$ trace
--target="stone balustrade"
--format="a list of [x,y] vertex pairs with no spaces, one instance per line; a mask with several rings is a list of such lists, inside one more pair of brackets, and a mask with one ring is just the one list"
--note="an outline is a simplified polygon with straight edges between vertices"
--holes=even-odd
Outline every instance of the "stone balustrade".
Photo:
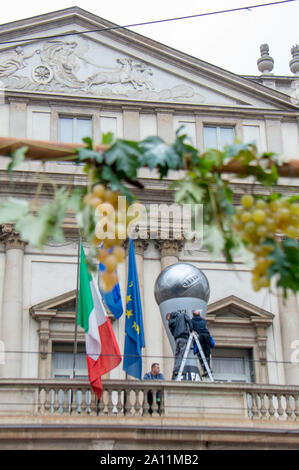
[[[103,380],[103,395],[99,401],[91,390],[88,381],[82,380],[74,380],[0,379],[0,416],[57,416],[68,415],[73,417],[78,416],[126,416],[130,417],[157,416],[158,408],[156,397],[158,391],[161,401],[160,415],[172,417],[221,417],[231,419],[299,421],[299,386],[289,386],[203,382],[199,383],[191,382],[168,382],[107,380]],[[149,413],[148,394],[151,390],[153,397],[153,414]]]

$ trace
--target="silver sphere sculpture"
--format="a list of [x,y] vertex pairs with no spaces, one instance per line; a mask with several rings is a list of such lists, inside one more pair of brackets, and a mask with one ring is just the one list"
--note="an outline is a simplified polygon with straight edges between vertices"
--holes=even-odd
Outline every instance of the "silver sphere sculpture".
[[[180,310],[185,310],[191,319],[193,310],[201,310],[201,316],[205,318],[208,303],[210,295],[210,289],[208,279],[200,269],[189,263],[176,263],[164,269],[159,275],[155,283],[154,292],[155,298],[159,307],[164,327],[166,331],[174,355],[175,352],[175,341],[169,329],[166,317],[169,312]],[[197,360],[192,351],[190,349],[184,370],[184,379],[195,381],[200,380]]]

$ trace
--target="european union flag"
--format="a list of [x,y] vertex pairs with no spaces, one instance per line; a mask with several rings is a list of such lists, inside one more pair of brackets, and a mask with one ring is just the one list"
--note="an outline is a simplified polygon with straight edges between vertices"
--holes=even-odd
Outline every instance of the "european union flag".
[[[107,292],[102,291],[100,287],[100,282],[99,284],[99,288],[103,299],[106,305],[109,309],[116,319],[119,319],[123,313],[123,308],[119,283],[117,283],[111,291]],[[106,269],[104,265],[101,262],[99,265],[99,274]]]
[[142,362],[141,349],[145,346],[143,324],[141,301],[139,288],[138,275],[136,267],[135,253],[132,239],[130,239],[129,246],[129,256],[128,279],[126,303],[125,340],[123,369],[130,375],[135,377],[141,379],[142,375]]

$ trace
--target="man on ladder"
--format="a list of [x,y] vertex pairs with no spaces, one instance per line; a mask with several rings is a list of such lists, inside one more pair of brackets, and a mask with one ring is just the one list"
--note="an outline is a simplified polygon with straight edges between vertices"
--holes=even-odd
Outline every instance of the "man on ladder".
[[[210,358],[211,340],[209,331],[206,324],[206,320],[200,316],[200,310],[193,310],[193,317],[191,321],[192,331],[196,332],[198,336],[199,340],[201,346],[208,365],[210,369]],[[203,376],[204,377],[208,375],[208,372],[198,351],[199,360],[204,371]]]
[[185,350],[182,362],[179,371],[176,381],[180,381],[181,379],[187,357],[194,340],[195,342],[194,348],[197,347],[197,352],[203,372],[202,376],[204,377],[208,376],[213,383],[214,379],[210,367],[210,355],[211,339],[210,334],[207,328],[205,319],[201,317],[199,309],[198,310],[193,311],[193,317],[191,321],[191,331]]

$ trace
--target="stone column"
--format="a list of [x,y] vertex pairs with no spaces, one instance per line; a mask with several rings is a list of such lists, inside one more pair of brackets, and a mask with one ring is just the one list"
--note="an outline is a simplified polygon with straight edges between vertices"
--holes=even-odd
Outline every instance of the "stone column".
[[0,376],[7,378],[17,378],[21,377],[22,353],[18,352],[22,350],[22,326],[23,304],[23,268],[25,243],[20,239],[19,234],[15,232],[12,224],[4,224],[2,227],[2,240],[5,246],[6,255],[3,294],[2,314],[1,339],[5,345],[5,350],[7,351],[5,364],[0,367]]
[[298,363],[294,362],[292,364],[292,357],[294,354],[296,343],[299,339],[299,314],[298,303],[295,295],[290,293],[289,294],[287,300],[283,302],[282,294],[278,295],[279,307],[280,323],[282,342],[285,375],[286,379],[286,385],[299,385]]
[[148,246],[148,240],[142,239],[136,239],[133,241],[134,245],[136,264],[138,275],[140,293],[143,312],[145,307],[144,302],[144,252],[147,248]]
[[[173,240],[169,239],[165,240],[161,239],[157,241],[156,246],[160,252],[161,258],[161,271],[162,271],[169,266],[178,262],[179,256],[179,252],[183,245],[183,240]],[[163,331],[163,361],[161,361],[161,369],[163,373],[166,380],[171,380],[173,368],[173,353],[167,336],[166,331]]]

